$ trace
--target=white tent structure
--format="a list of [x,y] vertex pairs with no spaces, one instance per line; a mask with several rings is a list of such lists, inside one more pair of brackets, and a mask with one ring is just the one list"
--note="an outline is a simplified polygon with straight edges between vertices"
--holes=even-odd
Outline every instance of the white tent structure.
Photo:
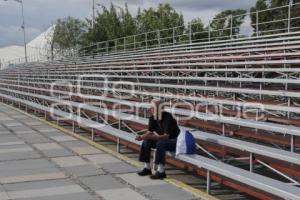
[[[53,25],[44,32],[27,44],[27,53],[28,61],[32,61],[43,60],[47,59],[47,51],[49,48],[49,38],[52,38],[54,33],[55,25]],[[15,46],[11,46],[0,48],[0,65],[3,69],[3,67],[7,67],[9,64],[21,62],[25,60],[24,51],[24,46],[19,46],[13,45]]]

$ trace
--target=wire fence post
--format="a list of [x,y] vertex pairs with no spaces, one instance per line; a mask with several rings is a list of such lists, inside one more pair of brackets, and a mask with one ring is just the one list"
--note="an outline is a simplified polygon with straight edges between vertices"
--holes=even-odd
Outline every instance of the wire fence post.
[[145,33],[145,40],[146,50],[148,47],[148,43],[147,38],[148,40],[147,35],[147,33]]
[[209,21],[208,28],[208,40],[210,43],[211,39],[211,21]]
[[257,9],[256,11],[256,35],[258,38],[259,34],[259,13]]
[[173,45],[175,45],[175,27],[173,27],[173,34],[172,32],[173,36],[172,34],[173,40]]
[[230,31],[230,37],[232,40],[233,36],[233,16],[231,13],[230,18],[230,28],[231,26]]
[[136,36],[135,34],[133,38],[134,40],[134,50],[136,50]]
[[108,55],[109,47],[109,42],[107,40],[106,45],[106,52]]
[[100,43],[96,43],[96,53],[97,55],[97,51],[98,53],[100,49]]
[[158,44],[159,48],[161,45],[161,39],[160,34],[160,30],[157,30]]
[[291,8],[293,4],[293,0],[289,0],[288,11],[288,32],[290,32],[291,26]]
[[124,47],[124,51],[126,51],[126,37],[124,37],[123,42]]
[[192,25],[193,24],[189,23],[189,42],[191,45],[192,41]]

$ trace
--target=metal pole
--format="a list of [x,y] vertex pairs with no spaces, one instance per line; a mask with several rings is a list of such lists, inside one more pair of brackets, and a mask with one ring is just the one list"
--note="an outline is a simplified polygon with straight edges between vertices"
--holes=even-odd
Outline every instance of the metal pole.
[[222,127],[222,135],[225,136],[225,124],[223,122]]
[[95,132],[93,128],[92,129],[92,133],[91,137],[92,141],[95,141]]
[[295,142],[294,135],[291,135],[291,142],[290,140],[291,145],[290,143],[291,147],[290,151],[293,152],[294,152],[294,142],[295,144],[294,140]]
[[192,27],[191,29],[192,25],[193,24],[189,23],[189,42],[191,45],[192,41]]
[[173,31],[172,29],[173,33],[172,37],[173,35],[173,46],[175,43],[175,27],[173,27]]
[[[23,36],[24,42],[24,48],[25,58],[25,62],[27,62],[27,51],[26,36],[25,23],[24,10],[23,1],[21,0],[14,0],[17,2],[21,4],[22,21]],[[5,0],[3,1],[7,1],[9,0]]]
[[250,161],[250,166],[249,171],[252,172],[253,172],[253,154],[254,153],[250,152],[250,159],[249,157]]
[[289,0],[288,13],[288,32],[290,32],[291,24],[291,8],[293,4],[293,0]]
[[95,0],[93,0],[92,3],[93,4],[92,7],[92,28],[94,28],[95,14]]
[[106,52],[108,55],[109,49],[109,42],[107,40],[106,45]]
[[136,36],[135,34],[133,38],[134,40],[134,50],[136,50]]
[[211,22],[209,20],[208,29],[208,37],[210,43],[211,40]]
[[124,42],[123,46],[124,44],[124,51],[126,51],[126,37],[124,37],[123,44]]
[[121,152],[120,143],[120,138],[118,136],[117,141],[117,152],[120,153]]
[[298,181],[295,180],[279,171],[269,165],[264,162],[260,160],[257,160],[257,162],[268,168],[274,172],[280,175],[290,181],[298,185],[299,185]]
[[145,33],[145,40],[146,50],[148,46],[148,42],[147,39],[148,41],[147,34],[147,33]]
[[[100,51],[101,49],[100,43],[97,43],[96,46],[96,55],[98,51],[99,53],[99,49]],[[102,45],[102,42],[101,43]]]
[[25,24],[24,9],[23,2],[22,0],[18,1],[21,3],[22,13],[23,24],[22,27],[23,31],[24,45],[25,59],[26,64],[27,62],[27,52],[26,37]]
[[259,34],[259,13],[257,9],[256,11],[256,35],[258,38]]
[[160,30],[157,30],[158,40],[158,44],[160,48],[161,43],[160,36]]
[[210,194],[211,190],[211,174],[209,170],[207,170],[207,186],[206,190],[207,188],[207,193]]
[[231,30],[230,34],[230,37],[232,40],[233,36],[233,16],[231,13],[230,18],[230,23],[231,27],[230,32]]

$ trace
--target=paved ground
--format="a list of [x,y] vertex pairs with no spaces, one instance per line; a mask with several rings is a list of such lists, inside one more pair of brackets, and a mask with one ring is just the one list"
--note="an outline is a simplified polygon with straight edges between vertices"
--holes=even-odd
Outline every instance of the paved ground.
[[14,200],[18,199],[31,200],[90,200],[95,199],[118,200],[145,200],[149,199],[168,200],[183,200],[196,199],[191,194],[163,181],[153,181],[148,178],[141,178],[136,176],[135,173],[138,169],[108,154],[85,143],[67,135],[35,119],[29,117],[10,108],[0,104],[0,200]]

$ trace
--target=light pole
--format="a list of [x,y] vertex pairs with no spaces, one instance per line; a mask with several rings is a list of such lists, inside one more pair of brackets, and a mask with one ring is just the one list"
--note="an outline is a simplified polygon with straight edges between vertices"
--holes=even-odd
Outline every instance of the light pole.
[[96,5],[102,7],[104,10],[106,8],[105,5],[98,3],[96,3]]
[[[95,9],[96,11],[95,4],[95,0],[92,0],[92,28],[94,28],[95,22]],[[97,6],[103,6],[101,7],[105,8],[105,6],[99,3],[97,3]]]
[[95,21],[94,23],[95,19],[95,0],[93,0],[92,3],[93,4],[92,7],[92,28],[94,28],[94,25]]
[[[23,33],[24,45],[25,59],[26,64],[27,62],[27,51],[26,38],[25,25],[24,10],[23,1],[21,0],[13,0],[21,4],[22,18],[22,25]],[[7,1],[9,0],[5,0],[3,1]]]
[[[92,0],[92,28],[94,28],[95,22],[95,10],[96,10],[95,6],[96,8],[95,4],[98,6],[102,6],[100,7],[105,8],[105,5],[99,3],[95,3],[95,0]],[[116,7],[122,10],[122,8],[121,7],[116,5]],[[14,0],[17,1],[23,1],[21,0]],[[4,0],[6,1],[8,0]]]

